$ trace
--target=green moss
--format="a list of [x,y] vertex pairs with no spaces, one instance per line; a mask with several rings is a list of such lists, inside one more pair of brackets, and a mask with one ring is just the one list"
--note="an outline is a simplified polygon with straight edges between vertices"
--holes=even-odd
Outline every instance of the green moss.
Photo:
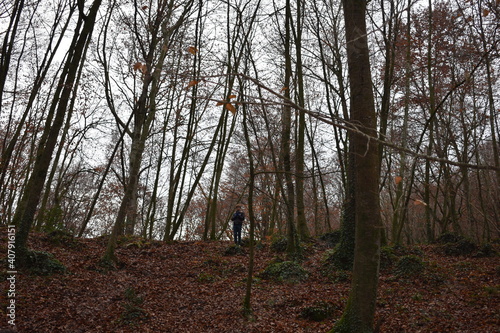
[[308,278],[308,272],[299,264],[293,261],[285,261],[283,262],[278,262],[272,263],[260,274],[260,278],[273,280],[281,282],[294,283],[300,282]]
[[498,256],[498,252],[497,252],[492,244],[488,243],[481,246],[478,252],[475,256],[478,257],[493,257]]
[[392,268],[395,263],[397,262],[398,258],[398,257],[395,252],[394,247],[389,246],[385,246],[381,248],[380,257],[380,267],[381,269],[385,269]]
[[342,317],[337,321],[332,329],[327,333],[372,333],[374,332],[372,328],[363,323],[361,319],[356,315],[354,311],[351,310],[349,304],[348,304],[344,313]]
[[450,232],[446,232],[442,234],[436,239],[436,243],[440,244],[455,243],[459,242],[459,241],[464,239],[464,237],[455,233]]
[[332,250],[327,251],[323,259],[323,268],[330,271],[335,270],[343,270],[352,271],[353,259],[353,255],[347,251],[343,251],[339,243],[336,248]]
[[282,236],[281,237],[277,237],[272,240],[271,246],[271,250],[272,250],[276,252],[285,252],[287,249],[288,244],[287,239],[286,237]]
[[203,273],[198,274],[197,279],[199,282],[206,283],[211,283],[216,281],[217,277],[214,275],[205,272],[201,272]]
[[78,242],[71,233],[61,230],[55,230],[46,234],[44,238],[44,240],[55,246],[64,246],[72,248],[76,248],[80,245]]
[[49,275],[57,273],[64,273],[67,268],[50,253],[42,251],[33,251],[31,250],[27,252],[25,259],[25,265],[29,270],[31,274],[38,275]]
[[471,241],[467,239],[462,239],[457,242],[449,243],[442,245],[442,248],[445,254],[451,256],[470,255],[477,250],[477,246]]
[[397,263],[395,268],[395,272],[396,276],[401,277],[408,277],[417,276],[421,274],[424,270],[425,266],[421,258],[415,255],[407,255],[409,256],[404,256],[399,259]]
[[119,323],[125,324],[134,326],[145,320],[149,317],[147,311],[140,307],[144,301],[143,297],[137,295],[135,290],[129,287],[125,291],[125,302],[122,304],[123,310],[120,316]]
[[301,311],[300,317],[304,319],[313,321],[320,322],[332,316],[334,309],[333,305],[328,302],[318,301],[320,302],[315,302],[312,306],[304,307]]
[[327,246],[331,247],[332,248],[334,247],[340,242],[341,238],[341,232],[340,230],[336,230],[332,232],[330,232],[325,234],[320,237],[321,240],[326,242]]
[[244,255],[245,253],[245,251],[241,246],[237,245],[231,245],[231,246],[225,249],[224,254],[225,256],[240,255]]

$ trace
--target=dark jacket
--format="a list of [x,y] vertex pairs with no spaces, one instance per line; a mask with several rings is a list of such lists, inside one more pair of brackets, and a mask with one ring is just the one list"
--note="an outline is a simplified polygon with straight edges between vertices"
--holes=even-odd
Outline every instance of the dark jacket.
[[234,213],[232,218],[231,219],[234,223],[235,224],[242,224],[245,219],[245,214],[243,212],[239,211],[238,211]]

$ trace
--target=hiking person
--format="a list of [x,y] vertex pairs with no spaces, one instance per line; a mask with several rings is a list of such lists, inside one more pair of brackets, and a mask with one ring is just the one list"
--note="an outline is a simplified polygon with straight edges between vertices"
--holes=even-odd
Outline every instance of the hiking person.
[[236,206],[236,210],[231,219],[233,222],[234,241],[236,245],[241,245],[241,234],[243,221],[245,220],[245,215],[243,211],[241,206]]

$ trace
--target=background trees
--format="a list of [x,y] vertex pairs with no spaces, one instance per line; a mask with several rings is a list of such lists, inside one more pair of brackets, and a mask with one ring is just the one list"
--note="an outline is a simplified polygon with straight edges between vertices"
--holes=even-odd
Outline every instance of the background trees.
[[[245,104],[253,124],[248,129],[255,174],[253,205],[256,239],[287,234],[291,241],[337,229],[342,221],[352,228],[354,196],[350,147],[353,140],[350,94],[341,2],[332,1],[228,1],[224,3],[206,3],[197,1],[123,2],[105,3],[65,0],[49,5],[38,2],[17,1],[2,18],[1,107],[0,122],[1,172],[0,203],[3,224],[17,223],[29,194],[34,196],[29,206],[35,227],[41,230],[63,229],[75,234],[94,236],[113,232],[135,234],[158,239],[227,239],[229,215],[236,203],[247,203],[250,168],[240,109]],[[370,2],[367,9],[367,31],[378,132],[373,134],[379,143],[380,197],[384,228],[383,240],[390,243],[428,242],[443,232],[452,231],[483,241],[498,237],[499,185],[497,73],[498,59],[498,4],[494,1],[469,2],[460,0],[434,3]],[[82,33],[89,24],[91,10],[97,12],[91,40]],[[35,192],[30,181],[40,175],[40,155],[44,150],[47,157]],[[60,81],[68,76],[68,64],[74,64],[74,79]],[[71,53],[79,39],[83,45],[79,54]],[[63,87],[68,89],[67,98],[62,96]]]

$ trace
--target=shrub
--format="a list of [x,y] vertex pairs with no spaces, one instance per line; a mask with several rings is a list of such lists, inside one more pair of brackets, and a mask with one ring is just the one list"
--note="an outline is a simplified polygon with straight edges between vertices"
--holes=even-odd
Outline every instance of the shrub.
[[216,281],[217,277],[213,275],[208,273],[203,272],[199,274],[198,273],[197,279],[199,282],[206,283],[211,283]]
[[393,265],[397,262],[398,258],[398,257],[395,253],[394,248],[390,246],[385,246],[381,248],[380,257],[380,268],[383,269],[387,269],[393,267]]
[[353,262],[353,258],[350,254],[345,251],[340,251],[338,244],[335,249],[331,250],[325,252],[325,255],[323,261],[323,266],[327,271],[336,270],[343,270],[352,271]]
[[481,246],[481,247],[476,255],[476,257],[493,257],[498,255],[497,251],[495,249],[492,244],[488,243]]
[[477,250],[477,246],[471,241],[466,239],[462,239],[457,242],[453,243],[448,243],[443,245],[442,248],[445,254],[448,255],[452,256],[469,255],[473,253],[473,252]]
[[352,275],[350,271],[340,270],[329,274],[329,278],[333,281],[337,283],[349,282],[351,279],[351,275]]
[[271,249],[276,252],[285,252],[287,249],[288,242],[286,237],[282,236],[273,240],[271,244]]
[[144,320],[148,318],[148,313],[144,309],[140,307],[144,301],[143,297],[137,295],[134,289],[129,287],[125,291],[125,302],[121,305],[124,309],[120,317],[120,322],[126,324],[131,325],[135,325],[139,322]]
[[79,244],[71,233],[61,230],[55,230],[50,232],[45,235],[44,240],[54,245],[58,246],[77,247]]
[[442,234],[436,239],[436,243],[440,244],[455,243],[459,242],[459,241],[464,239],[464,237],[459,235],[455,233],[450,232],[446,232]]
[[50,253],[42,251],[28,251],[26,258],[26,266],[32,274],[37,275],[50,275],[56,273],[64,273],[67,268]]
[[[244,237],[246,238],[242,238],[241,242],[241,246],[246,247],[250,247],[251,244],[250,239],[249,237]],[[254,239],[253,243],[254,247],[257,247],[259,242],[258,241]]]
[[320,322],[332,316],[334,309],[333,304],[326,302],[320,301],[316,302],[311,306],[306,307],[302,309],[299,317],[309,320]]
[[228,256],[237,255],[244,255],[245,253],[244,249],[240,246],[234,244],[225,249],[224,254],[224,255]]
[[268,266],[265,269],[259,276],[264,279],[269,279],[277,281],[284,282],[296,283],[308,279],[308,272],[301,266],[297,263],[293,261],[286,261],[282,262],[278,262],[272,263]]
[[409,256],[404,256],[399,259],[396,265],[395,274],[399,277],[408,277],[420,275],[424,270],[425,266],[420,257],[413,255],[407,255]]
[[336,246],[335,245],[339,243],[341,238],[341,232],[340,230],[336,230],[332,232],[326,233],[320,237],[321,240],[326,242],[328,246],[332,248]]

